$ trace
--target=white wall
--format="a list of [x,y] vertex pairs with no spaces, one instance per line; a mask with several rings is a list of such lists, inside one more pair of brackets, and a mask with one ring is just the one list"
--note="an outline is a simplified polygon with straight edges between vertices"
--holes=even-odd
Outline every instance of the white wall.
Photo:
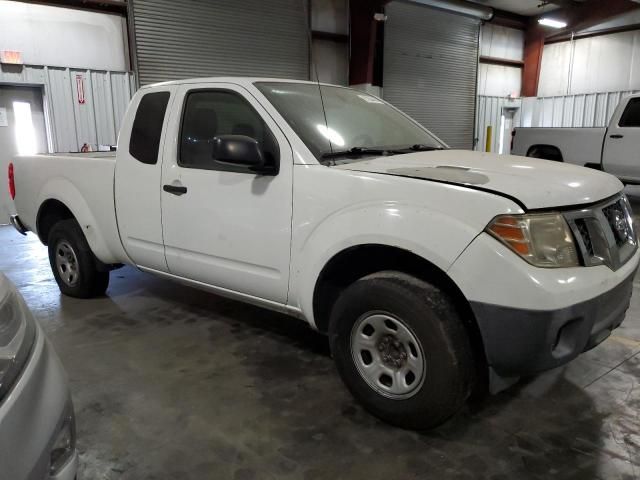
[[344,34],[349,34],[349,9],[348,0],[311,0],[311,21],[312,29],[325,32]]
[[640,31],[631,31],[546,45],[544,48],[538,94],[542,97],[564,95],[587,94],[601,92],[623,91],[640,89]]
[[[333,84],[348,85],[349,79],[349,44],[338,40],[314,38],[312,42],[312,46],[310,70],[310,76],[311,80],[316,80],[316,69],[320,81]],[[311,30],[344,35],[349,35],[349,7],[348,0],[311,0]]]
[[64,8],[2,0],[0,4],[0,50],[10,50],[21,51],[24,63],[32,65],[46,65],[118,71],[129,71],[126,35],[126,21],[122,16]]
[[312,71],[310,77],[312,80],[316,80],[315,68],[317,68],[318,76],[320,81],[327,83],[347,86],[349,83],[349,47],[348,43],[339,42],[331,40],[319,39],[315,38],[312,44],[312,62],[311,67]]
[[[481,57],[489,57],[499,59],[522,61],[524,53],[524,31],[490,24],[484,24],[481,29],[480,50]],[[519,96],[521,91],[521,69],[517,67],[504,66],[491,64],[480,63],[478,74],[478,96],[490,96],[494,97]]]
[[521,92],[521,88],[522,68],[496,65],[480,63],[478,73],[478,96],[488,96],[505,97],[510,96],[515,97],[519,97]]
[[524,50],[524,31],[486,23],[482,26],[481,30],[480,53],[481,56],[513,60],[523,60]]

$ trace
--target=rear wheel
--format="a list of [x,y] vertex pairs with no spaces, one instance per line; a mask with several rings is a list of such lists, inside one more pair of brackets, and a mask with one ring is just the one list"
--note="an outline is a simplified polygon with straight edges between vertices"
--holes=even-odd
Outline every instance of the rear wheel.
[[355,282],[343,292],[332,311],[330,323],[330,339],[332,352],[341,377],[354,396],[373,414],[394,425],[412,429],[425,429],[437,426],[459,411],[470,394],[474,376],[471,346],[466,332],[450,298],[435,286],[400,272],[387,271],[370,275]]
[[559,162],[564,162],[562,154],[558,148],[554,146],[548,145],[537,145],[530,148],[526,156],[532,158],[536,158]]
[[109,283],[109,272],[98,271],[95,258],[77,221],[73,219],[60,220],[51,228],[48,239],[49,259],[52,270],[57,283],[62,293],[68,296],[80,298],[89,298],[104,295]]

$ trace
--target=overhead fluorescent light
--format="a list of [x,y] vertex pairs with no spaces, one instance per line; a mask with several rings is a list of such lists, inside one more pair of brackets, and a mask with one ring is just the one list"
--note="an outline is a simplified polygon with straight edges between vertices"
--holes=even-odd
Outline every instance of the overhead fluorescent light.
[[542,18],[538,20],[538,24],[545,26],[559,29],[567,27],[567,23],[563,21],[553,19],[549,18]]

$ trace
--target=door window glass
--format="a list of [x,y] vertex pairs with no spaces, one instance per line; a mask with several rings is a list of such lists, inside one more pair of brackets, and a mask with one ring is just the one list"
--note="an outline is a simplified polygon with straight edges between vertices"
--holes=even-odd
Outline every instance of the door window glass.
[[629,102],[623,114],[619,123],[619,127],[640,127],[640,98],[632,98]]
[[225,90],[197,90],[189,93],[186,99],[182,122],[179,157],[179,164],[185,167],[251,173],[248,169],[243,167],[216,162],[213,158],[213,141],[216,136],[223,135],[242,135],[255,139],[258,143],[263,152],[266,166],[275,166],[279,155],[277,143],[273,135],[261,117],[246,100],[237,93]]
[[169,92],[153,92],[143,96],[138,106],[132,129],[129,147],[129,153],[140,162],[147,164],[156,164],[158,157],[160,140],[164,118],[170,94]]

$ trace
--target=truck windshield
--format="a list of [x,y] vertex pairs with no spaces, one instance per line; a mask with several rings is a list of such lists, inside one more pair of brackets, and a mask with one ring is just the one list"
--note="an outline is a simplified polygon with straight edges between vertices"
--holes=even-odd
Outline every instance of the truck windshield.
[[426,130],[389,104],[371,95],[348,88],[307,83],[255,82],[256,86],[267,98],[284,118],[318,160],[322,162],[342,157],[341,161],[356,160],[368,155],[389,155],[407,153],[414,151],[443,149],[447,146],[442,144]]

